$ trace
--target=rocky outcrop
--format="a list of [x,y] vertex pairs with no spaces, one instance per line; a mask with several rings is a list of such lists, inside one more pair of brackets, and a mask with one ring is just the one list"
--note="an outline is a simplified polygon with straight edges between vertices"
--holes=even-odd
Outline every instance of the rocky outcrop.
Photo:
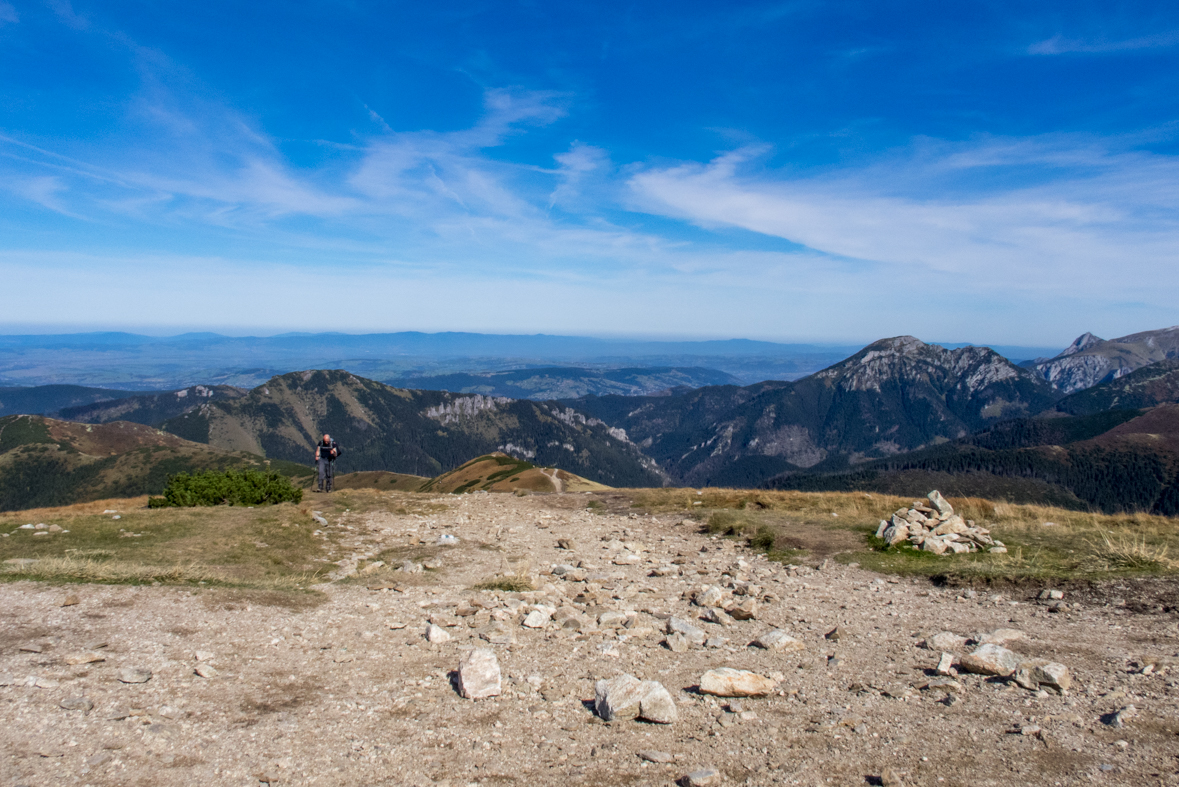
[[1087,333],[1078,338],[1071,346],[1054,358],[1037,363],[1034,368],[1040,376],[1062,392],[1071,393],[1121,378],[1140,368],[1159,361],[1179,358],[1179,325],[1168,328],[1134,334],[1111,340],[1101,340]]

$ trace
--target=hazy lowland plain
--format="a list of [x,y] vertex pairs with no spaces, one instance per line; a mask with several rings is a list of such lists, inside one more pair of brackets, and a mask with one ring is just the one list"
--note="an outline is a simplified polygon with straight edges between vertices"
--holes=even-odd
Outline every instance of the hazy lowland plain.
[[[1178,783],[1179,552],[1179,380],[1167,330],[1107,342],[1087,335],[1059,355],[1017,365],[983,347],[949,350],[904,336],[877,342],[803,379],[547,401],[394,387],[344,371],[309,370],[270,377],[252,389],[200,385],[159,394],[89,399],[54,388],[61,413],[0,417],[0,699],[5,710],[2,775],[11,784],[774,784],[976,785]],[[305,491],[301,500],[273,506],[147,507],[175,472],[276,471]],[[307,455],[319,432],[343,438],[337,492],[315,493]],[[636,377],[560,376],[544,384],[630,384]]]

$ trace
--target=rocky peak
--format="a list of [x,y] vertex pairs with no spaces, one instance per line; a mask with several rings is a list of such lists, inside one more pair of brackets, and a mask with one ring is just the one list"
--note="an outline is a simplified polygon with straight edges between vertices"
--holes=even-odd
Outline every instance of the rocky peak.
[[1105,340],[1100,338],[1089,332],[1085,332],[1060,353],[1055,358],[1063,358],[1084,350]]
[[[1179,358],[1179,325],[1167,328],[1143,332],[1105,341],[1095,339],[1082,348],[1072,351],[1066,350],[1059,356],[1037,364],[1035,368],[1044,379],[1063,392],[1071,393],[1126,376],[1135,370],[1159,361]],[[1080,343],[1089,333],[1076,340]]]
[[912,336],[901,336],[881,340],[867,346],[860,353],[815,375],[848,390],[879,390],[882,384],[890,380],[937,380],[950,386],[963,385],[972,392],[1001,381],[1018,378],[1026,374],[990,348],[971,346],[950,350],[935,344],[927,344]]

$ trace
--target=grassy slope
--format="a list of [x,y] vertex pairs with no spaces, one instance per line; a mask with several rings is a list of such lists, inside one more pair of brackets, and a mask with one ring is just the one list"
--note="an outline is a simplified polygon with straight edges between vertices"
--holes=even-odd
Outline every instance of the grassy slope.
[[[953,583],[1054,583],[1174,575],[1178,569],[1170,555],[1179,555],[1179,520],[1145,515],[1110,516],[1043,507],[1012,505],[977,499],[949,499],[963,515],[987,527],[1010,548],[1006,556],[987,553],[938,557],[905,549],[886,549],[872,537],[879,520],[913,499],[862,493],[813,493],[712,489],[632,489],[599,491],[585,498],[590,510],[620,513],[642,510],[683,515],[720,536],[754,540],[776,560],[817,564],[828,558],[888,573],[932,576]],[[69,507],[0,514],[0,550],[0,578],[133,583],[150,582],[220,585],[264,589],[310,588],[342,555],[332,528],[326,536],[314,536],[313,507],[333,521],[344,512],[387,511],[398,514],[432,511],[445,504],[437,495],[376,490],[345,490],[302,503],[259,508],[145,509],[145,498],[101,501]],[[38,522],[58,525],[69,532],[36,537],[19,525]],[[118,509],[121,519],[115,521],[105,509]],[[19,559],[33,559],[39,562],[22,566]]]
[[541,492],[603,490],[604,486],[564,471],[550,468],[542,468],[500,453],[496,453],[474,459],[449,472],[430,480],[421,486],[421,491],[459,493],[473,491],[509,492],[518,490]]
[[78,424],[33,416],[12,416],[0,419],[0,511],[75,503],[105,498],[161,493],[169,475],[211,469],[271,467],[290,476],[309,473],[309,469],[242,453],[228,453],[162,433],[150,427],[123,422],[101,425]]
[[913,502],[914,498],[858,492],[807,493],[794,491],[704,490],[661,489],[625,491],[636,507],[657,511],[680,511],[700,521],[701,527],[740,538],[755,538],[768,527],[774,539],[763,547],[774,557],[784,560],[818,562],[828,556],[843,562],[857,562],[867,568],[887,573],[925,575],[955,582],[1021,582],[1098,581],[1121,577],[1175,575],[1179,570],[1179,519],[1142,514],[1103,515],[1043,506],[998,503],[975,498],[949,498],[959,513],[986,527],[1010,548],[1007,554],[977,553],[940,557],[904,548],[885,549],[873,536],[880,519]]

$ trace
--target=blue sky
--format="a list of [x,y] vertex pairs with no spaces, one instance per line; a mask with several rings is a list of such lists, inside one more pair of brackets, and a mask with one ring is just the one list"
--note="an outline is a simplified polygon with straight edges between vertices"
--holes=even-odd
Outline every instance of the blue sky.
[[123,328],[147,331],[438,330],[859,342],[907,332],[929,340],[1061,346],[1086,329],[1107,337],[1179,323],[1179,5],[1171,3],[592,2],[312,3],[175,3],[0,0],[0,275],[9,294],[0,327],[12,331]]

